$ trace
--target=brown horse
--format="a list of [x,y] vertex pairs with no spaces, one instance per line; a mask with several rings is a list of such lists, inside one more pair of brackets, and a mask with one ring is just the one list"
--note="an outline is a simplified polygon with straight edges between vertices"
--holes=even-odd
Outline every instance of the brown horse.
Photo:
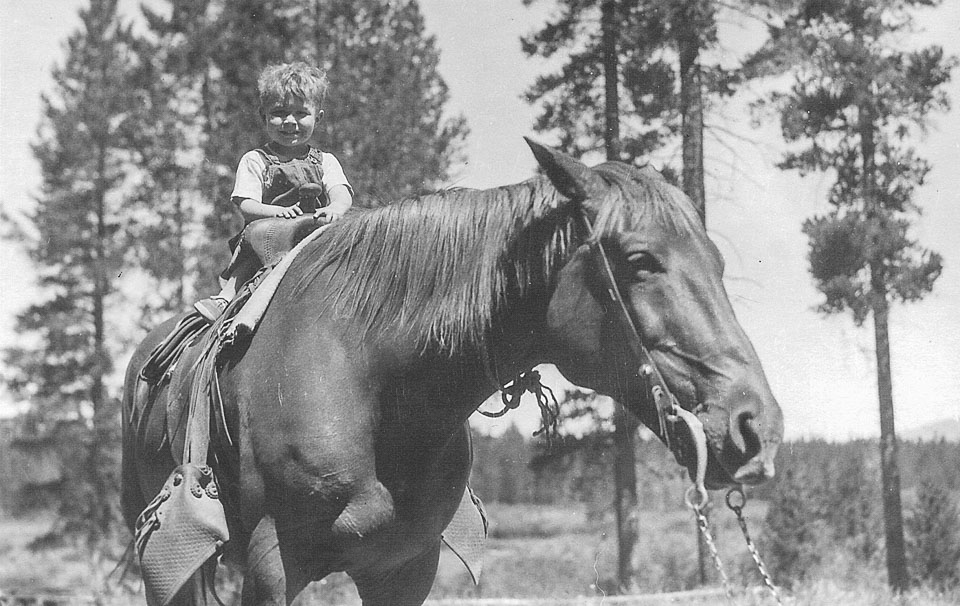
[[[546,176],[486,191],[452,190],[349,215],[322,234],[293,262],[260,326],[240,351],[232,353],[219,379],[229,426],[238,446],[213,443],[230,517],[229,554],[246,562],[243,604],[287,604],[308,584],[338,570],[350,574],[366,606],[422,604],[432,586],[440,550],[440,537],[462,497],[472,462],[466,420],[497,386],[540,363],[554,363],[570,381],[615,398],[659,433],[659,415],[629,331],[630,325],[679,405],[698,414],[709,442],[707,485],[760,482],[773,476],[772,462],[782,434],[782,418],[753,347],[736,320],[722,282],[723,262],[687,197],[653,171],[613,162],[590,168],[569,157],[530,142]],[[175,466],[169,453],[144,452],[131,430],[124,435],[123,500],[130,525]],[[145,356],[172,326],[170,322],[149,336],[130,363],[128,392]],[[608,262],[623,305],[613,304],[601,265]],[[692,448],[681,448],[682,463],[693,469]],[[597,242],[607,251],[598,259]]]

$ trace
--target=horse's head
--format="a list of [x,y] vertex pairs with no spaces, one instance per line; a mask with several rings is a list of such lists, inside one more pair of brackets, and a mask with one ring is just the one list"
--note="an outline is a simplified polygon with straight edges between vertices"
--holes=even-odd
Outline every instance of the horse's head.
[[[582,215],[586,243],[579,247],[560,271],[548,313],[552,360],[571,381],[615,398],[659,434],[661,424],[652,390],[651,373],[662,380],[684,409],[695,412],[702,423],[708,444],[707,486],[716,487],[733,483],[757,483],[774,476],[773,460],[783,432],[781,411],[771,392],[755,350],[736,319],[722,282],[723,262],[689,200],[654,171],[613,162],[590,169],[570,157],[529,142],[542,168],[570,206],[569,211]],[[684,454],[681,463],[692,469],[696,462]],[[694,448],[674,448],[677,452],[692,453]],[[652,364],[643,359],[648,351]]]

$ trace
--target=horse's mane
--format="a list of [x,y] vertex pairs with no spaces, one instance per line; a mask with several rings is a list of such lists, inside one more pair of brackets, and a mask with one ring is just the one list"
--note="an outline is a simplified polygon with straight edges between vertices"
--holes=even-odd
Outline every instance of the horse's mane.
[[638,168],[619,162],[610,162],[594,167],[595,171],[606,181],[607,185],[620,191],[622,201],[617,204],[607,204],[601,207],[594,227],[600,235],[615,230],[622,231],[639,229],[639,225],[648,224],[682,237],[704,232],[701,219],[689,198],[679,189],[670,184],[661,174],[651,167]]
[[[364,333],[387,333],[411,339],[420,347],[456,353],[469,346],[480,346],[498,310],[510,295],[521,296],[535,289],[548,287],[556,272],[556,266],[565,260],[574,229],[575,218],[566,208],[563,196],[543,177],[489,190],[451,189],[373,209],[357,210],[335,224],[304,252],[305,266],[294,288],[294,297],[302,296],[322,271],[326,281],[322,288],[311,289],[311,296],[319,299],[319,306],[339,317],[355,319]],[[637,188],[627,180],[647,184],[639,189],[647,200],[639,204],[608,204],[615,208],[598,216],[598,231],[623,221],[631,223],[647,212],[626,207],[658,208],[657,216],[673,221],[678,212],[665,192],[670,189],[657,174],[655,180],[623,165],[606,165],[596,168],[613,186]]]

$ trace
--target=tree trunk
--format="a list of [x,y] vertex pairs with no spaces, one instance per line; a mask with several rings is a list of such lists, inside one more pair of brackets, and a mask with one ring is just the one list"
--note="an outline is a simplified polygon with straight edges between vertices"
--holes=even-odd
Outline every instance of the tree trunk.
[[886,300],[878,297],[878,302],[874,304],[873,313],[875,334],[880,422],[880,445],[886,556],[888,582],[892,589],[898,593],[906,591],[909,580],[906,564],[901,498],[900,477],[898,462],[898,450],[893,403],[888,319],[889,307]]
[[99,140],[96,151],[95,186],[96,238],[94,243],[92,307],[93,341],[93,360],[89,395],[92,407],[92,428],[85,461],[86,480],[93,489],[86,504],[89,521],[87,540],[89,545],[96,545],[109,534],[111,519],[108,495],[112,494],[105,485],[108,466],[103,461],[105,448],[109,441],[109,423],[106,404],[105,379],[109,366],[105,329],[105,306],[109,288],[107,273],[107,212],[106,207],[107,185],[107,143]]
[[[904,541],[900,483],[893,403],[888,320],[889,316],[889,303],[886,297],[885,279],[882,270],[882,261],[871,262],[871,286],[873,301],[872,308],[875,334],[880,424],[880,448],[887,573],[889,586],[897,593],[903,592],[908,584]],[[875,196],[876,182],[876,172],[874,128],[875,116],[873,108],[868,101],[860,105],[859,126],[863,159],[863,193],[868,224],[879,220],[880,214]]]
[[633,560],[639,533],[639,527],[637,515],[638,507],[637,482],[635,452],[635,437],[639,422],[621,406],[617,403],[615,415],[614,446],[615,454],[614,468],[615,490],[615,505],[618,541],[618,591],[623,594],[633,591],[636,585],[636,571],[634,567]]
[[[638,536],[635,446],[634,437],[638,422],[618,404],[615,416],[614,444],[615,456],[614,470],[615,508],[617,524],[618,552],[618,589],[622,592],[630,591],[636,584],[633,558]],[[620,160],[619,98],[617,41],[618,37],[617,4],[616,0],[605,0],[601,6],[602,56],[604,75],[604,140],[607,160]]]
[[702,81],[699,63],[700,41],[696,31],[691,27],[681,27],[677,40],[679,57],[680,79],[680,109],[682,120],[682,184],[684,192],[691,198],[704,224],[706,224],[704,174],[703,130],[704,126]]
[[602,6],[601,24],[602,32],[602,56],[604,75],[604,139],[606,156],[606,160],[620,160],[620,147],[619,102],[617,39],[618,35],[617,12],[617,3],[613,0],[605,0]]
[[[700,39],[694,25],[695,21],[688,14],[678,29],[677,45],[679,57],[680,81],[680,100],[682,147],[682,186],[684,191],[693,202],[702,222],[706,227],[706,211],[704,177],[703,131],[704,127],[702,81],[699,63]],[[697,556],[699,581],[701,585],[706,585],[710,579],[710,573],[707,564],[708,547],[698,525],[695,525],[695,535],[697,539]],[[687,7],[690,12],[699,12],[699,5],[693,4]],[[705,509],[702,514],[709,517],[709,512]]]

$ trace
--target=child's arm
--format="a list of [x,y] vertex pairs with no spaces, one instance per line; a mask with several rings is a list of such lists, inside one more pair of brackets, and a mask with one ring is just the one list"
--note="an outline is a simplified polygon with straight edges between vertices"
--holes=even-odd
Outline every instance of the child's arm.
[[236,197],[232,200],[238,207],[244,219],[244,223],[247,224],[257,219],[272,217],[295,218],[303,214],[303,212],[299,205],[287,206],[288,207],[264,204],[250,198],[242,198]]
[[350,189],[345,185],[340,184],[332,186],[328,194],[330,203],[325,207],[318,208],[314,214],[314,219],[319,220],[324,217],[327,223],[332,222],[342,217],[352,205],[352,195]]
[[255,150],[246,153],[241,158],[238,166],[235,184],[231,199],[240,211],[246,224],[258,219],[272,217],[294,218],[303,214],[301,209],[296,206],[285,206],[264,204],[260,201],[264,185],[264,180],[266,168],[266,160],[260,152]]

